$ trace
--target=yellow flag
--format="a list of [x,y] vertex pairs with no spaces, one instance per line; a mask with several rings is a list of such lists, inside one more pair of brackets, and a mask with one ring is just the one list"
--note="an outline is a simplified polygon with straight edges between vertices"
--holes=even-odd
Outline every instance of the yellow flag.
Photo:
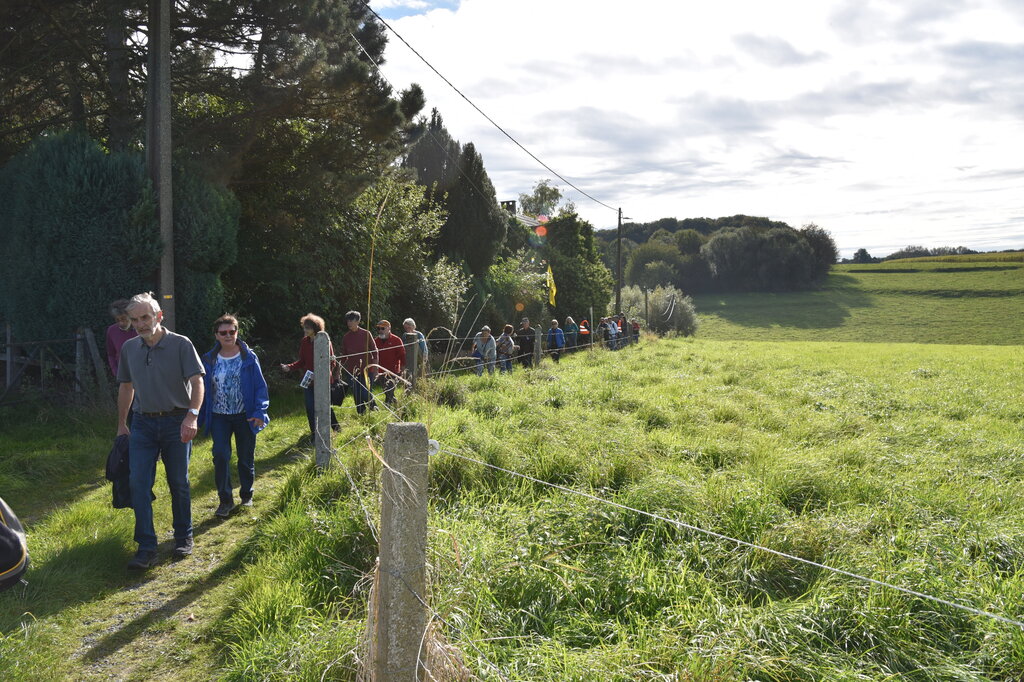
[[557,289],[554,280],[550,264],[549,263],[547,270],[547,285],[549,289],[549,304],[553,307],[556,305],[555,300]]

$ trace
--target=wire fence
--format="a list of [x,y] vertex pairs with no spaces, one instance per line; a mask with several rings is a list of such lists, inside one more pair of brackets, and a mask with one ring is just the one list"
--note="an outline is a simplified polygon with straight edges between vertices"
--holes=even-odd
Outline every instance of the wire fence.
[[[442,454],[565,494],[655,520],[726,543],[771,555],[854,581],[899,593],[912,598],[929,602],[975,616],[1003,623],[1024,630],[1024,622],[998,613],[971,605],[959,600],[949,599],[915,589],[812,560],[767,546],[744,540],[667,515],[641,509],[586,491],[547,481],[509,468],[496,465],[453,447],[439,445],[436,450]],[[489,659],[480,645],[452,620],[432,607],[424,596],[410,589],[411,593],[429,614],[429,623],[441,623],[463,649],[471,648],[480,665],[504,680],[510,679],[508,673]],[[381,419],[347,443],[349,445],[362,435],[366,436],[384,421],[391,420],[401,421],[403,416],[384,401],[379,401],[384,410]],[[372,515],[361,492],[350,474],[346,473],[364,512],[369,520]],[[442,377],[457,371],[466,371],[470,366],[456,369],[441,369],[430,372],[429,377]],[[464,356],[461,360],[479,363],[479,358]],[[464,342],[474,337],[463,337]]]

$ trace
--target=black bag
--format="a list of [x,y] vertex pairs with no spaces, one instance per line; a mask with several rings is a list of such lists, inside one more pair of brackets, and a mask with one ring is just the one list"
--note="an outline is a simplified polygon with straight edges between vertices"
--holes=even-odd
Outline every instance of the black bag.
[[348,388],[348,384],[342,380],[339,380],[331,384],[330,391],[330,404],[333,406],[340,406],[343,404]]
[[[112,484],[112,505],[114,509],[132,508],[130,484],[129,445],[129,435],[123,434],[116,437],[107,459],[105,476]],[[156,495],[151,491],[151,500],[157,500]]]
[[20,582],[29,565],[29,558],[25,532],[19,520],[7,504],[0,498],[0,592],[12,587]]

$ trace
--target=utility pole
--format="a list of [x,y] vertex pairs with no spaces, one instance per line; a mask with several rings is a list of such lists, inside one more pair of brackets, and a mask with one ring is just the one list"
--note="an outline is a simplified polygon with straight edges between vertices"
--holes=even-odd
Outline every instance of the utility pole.
[[622,210],[620,206],[618,211],[617,246],[617,273],[616,286],[615,309],[613,312],[617,314],[621,309],[622,266]]
[[173,216],[172,205],[170,66],[170,0],[149,0],[146,120],[146,161],[147,171],[156,195],[162,253],[159,274],[159,292],[160,302],[164,315],[163,324],[173,330],[175,326]]

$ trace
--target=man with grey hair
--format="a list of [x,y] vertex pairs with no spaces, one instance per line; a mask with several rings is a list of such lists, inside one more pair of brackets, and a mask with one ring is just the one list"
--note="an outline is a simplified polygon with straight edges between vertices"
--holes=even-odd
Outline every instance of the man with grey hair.
[[[118,396],[118,435],[128,434],[130,438],[129,454],[131,499],[135,517],[134,539],[138,544],[138,552],[128,565],[129,569],[145,570],[155,565],[157,557],[157,538],[154,528],[152,504],[152,490],[155,480],[157,459],[162,458],[170,491],[174,534],[174,557],[183,559],[191,554],[193,547],[190,486],[188,474],[192,440],[197,432],[197,419],[204,395],[203,366],[189,338],[174,333],[162,326],[163,313],[150,292],[133,296],[127,305],[128,318],[139,336],[124,342],[117,377],[120,384]],[[129,409],[134,410],[131,429],[126,425]]]

